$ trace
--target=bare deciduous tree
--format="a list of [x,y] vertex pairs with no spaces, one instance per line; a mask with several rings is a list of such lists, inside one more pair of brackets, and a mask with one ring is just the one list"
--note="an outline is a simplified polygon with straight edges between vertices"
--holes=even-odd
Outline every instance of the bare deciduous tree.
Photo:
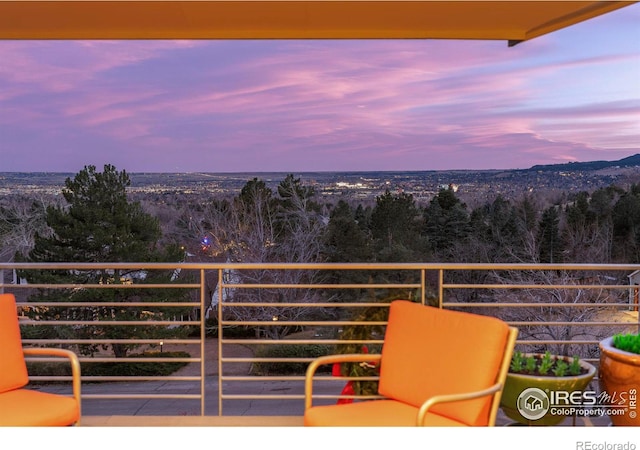
[[[280,192],[286,195],[286,209],[283,205],[284,201],[272,198],[272,192],[256,179],[246,185],[242,193],[228,209],[213,208],[207,211],[208,236],[215,251],[225,255],[229,262],[244,263],[292,262],[299,263],[313,263],[322,261],[321,238],[325,225],[323,217],[311,208],[308,191],[283,186]],[[256,327],[257,333],[273,338],[280,338],[290,332],[290,327],[278,323],[308,318],[313,312],[312,307],[284,307],[282,303],[313,303],[320,298],[320,291],[296,286],[318,283],[320,274],[314,270],[283,270],[243,269],[232,274],[232,281],[242,284],[270,285],[274,287],[229,288],[225,314],[236,320],[270,322],[262,326]],[[233,305],[234,303],[257,304],[248,306]]]
[[51,235],[52,231],[46,224],[46,210],[48,206],[54,204],[54,198],[48,199],[42,196],[38,197],[8,196],[3,199],[3,204],[0,204],[0,261],[11,261],[16,253],[26,254],[33,248],[35,235],[39,234],[46,237]]
[[[585,325],[604,311],[612,309],[608,304],[617,301],[617,295],[611,290],[607,289],[603,280],[593,278],[592,274],[549,270],[550,271],[508,271],[504,273],[494,272],[493,276],[496,283],[529,286],[516,289],[497,289],[492,292],[492,297],[496,302],[513,304],[513,307],[500,308],[498,315],[504,320],[517,323],[519,330],[519,339],[523,340],[540,341],[540,343],[527,346],[526,351],[543,352],[548,350],[555,354],[585,357],[595,357],[596,347],[579,344],[578,341],[591,340],[599,340],[607,336],[611,331]],[[560,341],[555,344],[548,344],[543,341]]]

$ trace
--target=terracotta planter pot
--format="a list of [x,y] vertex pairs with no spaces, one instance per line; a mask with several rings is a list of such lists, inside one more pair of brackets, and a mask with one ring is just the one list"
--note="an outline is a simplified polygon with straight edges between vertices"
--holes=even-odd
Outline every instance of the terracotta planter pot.
[[599,381],[601,392],[606,392],[612,399],[614,404],[618,405],[625,414],[611,414],[610,418],[614,426],[640,426],[640,419],[638,415],[640,408],[638,401],[638,390],[640,390],[640,355],[624,351],[613,347],[613,336],[602,340],[599,344],[601,354],[600,358]]
[[[580,365],[588,372],[580,375],[570,375],[562,377],[550,376],[541,376],[522,374],[508,373],[504,389],[501,398],[501,407],[506,416],[519,423],[534,426],[549,426],[559,424],[566,419],[566,415],[558,414],[555,409],[551,410],[548,394],[552,392],[564,391],[568,392],[583,391],[594,377],[596,372],[595,366],[584,361],[580,361]],[[529,411],[522,409],[527,400],[527,393],[531,393],[530,401],[541,401],[539,414],[534,410]],[[524,356],[543,356],[534,354],[524,354]],[[544,413],[541,417],[537,416]]]

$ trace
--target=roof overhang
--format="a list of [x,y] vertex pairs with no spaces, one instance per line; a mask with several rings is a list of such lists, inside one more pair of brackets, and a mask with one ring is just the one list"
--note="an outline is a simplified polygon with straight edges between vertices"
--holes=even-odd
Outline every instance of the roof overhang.
[[476,39],[505,40],[512,44],[531,39],[635,3],[626,1],[374,1],[367,0],[345,1],[324,0],[312,1],[232,0],[228,1],[124,0],[114,1],[54,0],[44,1],[30,0],[10,1],[0,0],[0,39]]

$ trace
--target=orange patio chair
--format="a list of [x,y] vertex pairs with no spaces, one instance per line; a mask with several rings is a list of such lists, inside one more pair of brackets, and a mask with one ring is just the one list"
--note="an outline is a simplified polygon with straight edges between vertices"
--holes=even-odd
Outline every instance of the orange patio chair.
[[[62,426],[78,424],[80,419],[81,410],[80,389],[80,365],[76,354],[68,350],[53,348],[23,348],[21,338],[14,294],[0,294],[0,426]],[[25,388],[29,381],[25,359],[25,355],[63,357],[68,358],[71,364],[72,372],[73,397],[48,393]]]
[[[306,373],[304,426],[494,426],[495,421],[518,330],[496,318],[430,307],[403,300],[395,300],[391,304],[381,355],[368,354],[332,355],[318,358],[310,364]],[[320,365],[327,364],[363,361],[373,362],[380,367],[378,393],[385,398],[344,404],[312,406],[314,374]]]

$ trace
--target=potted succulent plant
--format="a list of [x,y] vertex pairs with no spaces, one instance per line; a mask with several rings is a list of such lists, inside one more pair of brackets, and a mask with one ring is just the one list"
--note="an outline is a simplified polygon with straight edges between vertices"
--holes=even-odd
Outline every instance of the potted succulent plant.
[[551,354],[547,352],[543,354],[531,353],[523,353],[516,351],[513,356],[501,398],[501,407],[506,416],[519,423],[529,425],[557,425],[565,419],[570,408],[552,408],[555,398],[551,400],[550,396],[561,392],[565,399],[574,392],[583,391],[594,377],[596,369],[593,365],[581,360],[576,355],[572,358]]
[[605,393],[612,410],[609,416],[613,425],[618,426],[640,426],[640,419],[638,415],[639,407],[637,397],[640,386],[640,334],[617,334],[602,340],[599,344],[601,354],[600,358],[599,381],[601,392]]

